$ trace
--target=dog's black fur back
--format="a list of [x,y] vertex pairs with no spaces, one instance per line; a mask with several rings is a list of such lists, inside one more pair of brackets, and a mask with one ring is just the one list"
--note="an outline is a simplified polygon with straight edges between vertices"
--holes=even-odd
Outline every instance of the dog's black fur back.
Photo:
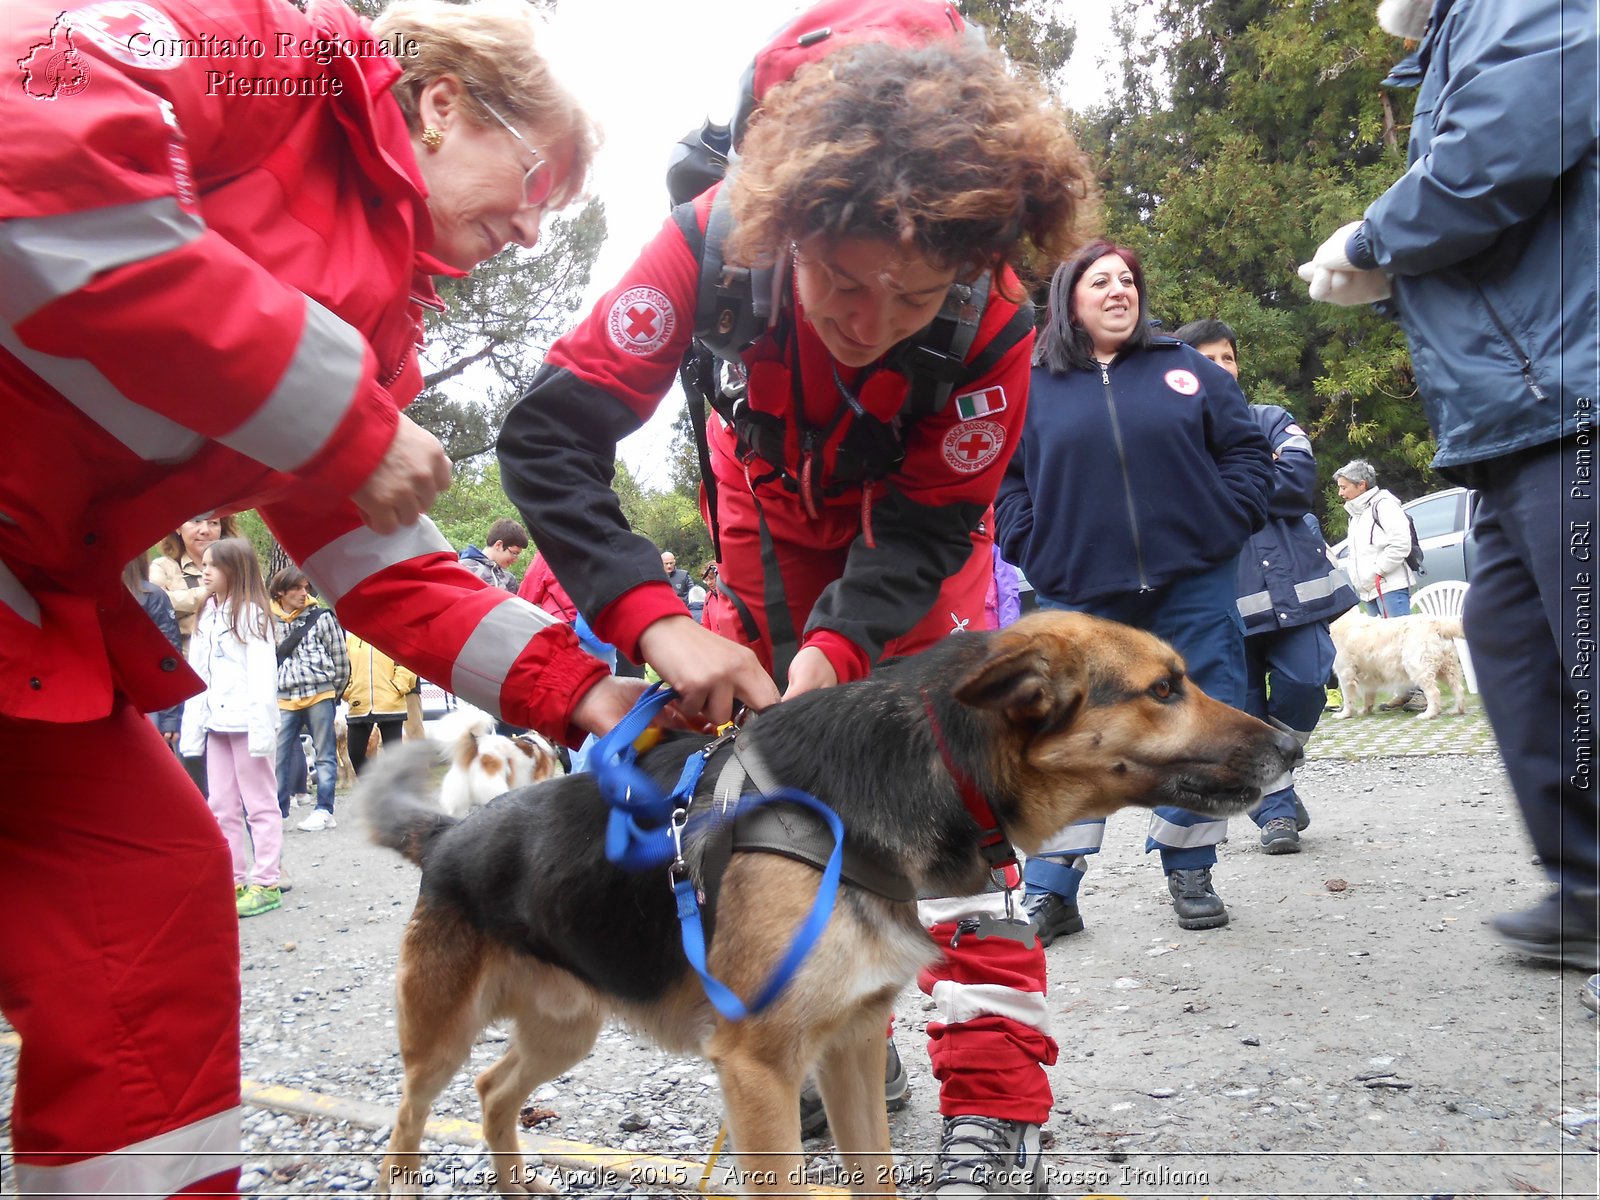
[[[569,775],[508,793],[461,822],[441,814],[425,801],[430,764],[425,747],[382,756],[360,786],[378,842],[425,866],[420,903],[446,903],[493,939],[569,971],[604,992],[629,1000],[654,1000],[689,969],[681,947],[676,908],[665,868],[630,874],[603,856],[607,809],[590,774]],[[953,636],[922,654],[887,665],[866,680],[797,697],[755,718],[741,735],[780,784],[809,792],[837,811],[857,853],[899,865],[915,883],[934,894],[968,894],[982,888],[986,872],[976,849],[977,830],[941,763],[926,716],[922,689],[927,686],[952,751],[1005,816],[1005,803],[984,776],[982,714],[949,698],[950,686],[983,658],[989,634]],[[671,734],[638,761],[667,791],[676,782],[686,758],[711,740],[702,735]]]

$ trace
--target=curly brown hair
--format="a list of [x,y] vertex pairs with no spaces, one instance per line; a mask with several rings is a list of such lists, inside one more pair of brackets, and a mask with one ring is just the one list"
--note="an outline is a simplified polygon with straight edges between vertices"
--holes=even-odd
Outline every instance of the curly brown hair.
[[854,236],[885,240],[917,250],[934,266],[975,271],[1011,263],[1025,238],[1049,265],[1069,256],[1088,235],[1099,208],[1094,172],[1069,131],[1062,111],[1039,83],[1013,74],[998,53],[970,40],[907,48],[872,42],[849,46],[797,73],[794,79],[770,92],[747,135],[730,185],[736,228],[724,252],[730,261],[753,266],[775,264],[793,245],[818,235],[830,241]]

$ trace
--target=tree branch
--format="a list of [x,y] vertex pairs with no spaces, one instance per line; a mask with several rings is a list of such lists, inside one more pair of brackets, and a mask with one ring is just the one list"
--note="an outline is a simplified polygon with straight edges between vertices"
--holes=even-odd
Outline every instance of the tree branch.
[[461,374],[475,363],[491,355],[502,343],[501,339],[492,339],[476,352],[457,360],[441,370],[424,377],[424,387],[431,388]]

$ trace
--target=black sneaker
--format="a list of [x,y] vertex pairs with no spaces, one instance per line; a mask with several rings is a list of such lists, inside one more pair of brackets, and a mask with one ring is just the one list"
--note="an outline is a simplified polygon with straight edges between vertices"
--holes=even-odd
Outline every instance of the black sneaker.
[[1023,906],[1032,924],[1041,947],[1048,947],[1058,938],[1081,932],[1085,926],[1076,904],[1053,892],[1041,892],[1024,898]]
[[1223,927],[1229,922],[1229,915],[1222,901],[1213,888],[1210,867],[1189,869],[1177,869],[1168,873],[1167,882],[1180,927],[1193,930]]
[[1311,816],[1303,803],[1296,794],[1294,798],[1295,818],[1295,824],[1298,832],[1304,832],[1309,826],[1311,822]]
[[1272,855],[1298,853],[1301,849],[1298,829],[1294,818],[1280,817],[1269,820],[1261,830],[1260,841],[1264,852]]
[[975,1200],[995,1196],[1037,1195],[1042,1189],[1039,1168],[1041,1157],[1040,1126],[975,1115],[960,1115],[945,1119],[936,1173],[928,1195],[939,1200]]
[[1497,915],[1492,926],[1503,941],[1532,958],[1593,972],[1600,969],[1600,906],[1595,891],[1587,890],[1582,894],[1559,890],[1537,905],[1524,911]]
[[[888,1039],[885,1075],[885,1101],[887,1112],[898,1112],[906,1106],[908,1093],[908,1077],[892,1037]],[[813,1080],[807,1078],[800,1096],[800,1116],[802,1138],[819,1137],[827,1128],[827,1119],[822,1100]]]

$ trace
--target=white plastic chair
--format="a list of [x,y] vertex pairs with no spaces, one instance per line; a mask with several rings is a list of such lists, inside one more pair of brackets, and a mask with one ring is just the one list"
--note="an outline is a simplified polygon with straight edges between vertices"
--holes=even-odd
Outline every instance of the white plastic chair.
[[[1470,585],[1466,582],[1457,580],[1445,580],[1428,585],[1412,593],[1410,599],[1412,610],[1437,616],[1460,616],[1463,610],[1465,598]],[[1478,687],[1467,643],[1463,638],[1455,638],[1455,643],[1462,667],[1465,684],[1470,693],[1478,695]]]

